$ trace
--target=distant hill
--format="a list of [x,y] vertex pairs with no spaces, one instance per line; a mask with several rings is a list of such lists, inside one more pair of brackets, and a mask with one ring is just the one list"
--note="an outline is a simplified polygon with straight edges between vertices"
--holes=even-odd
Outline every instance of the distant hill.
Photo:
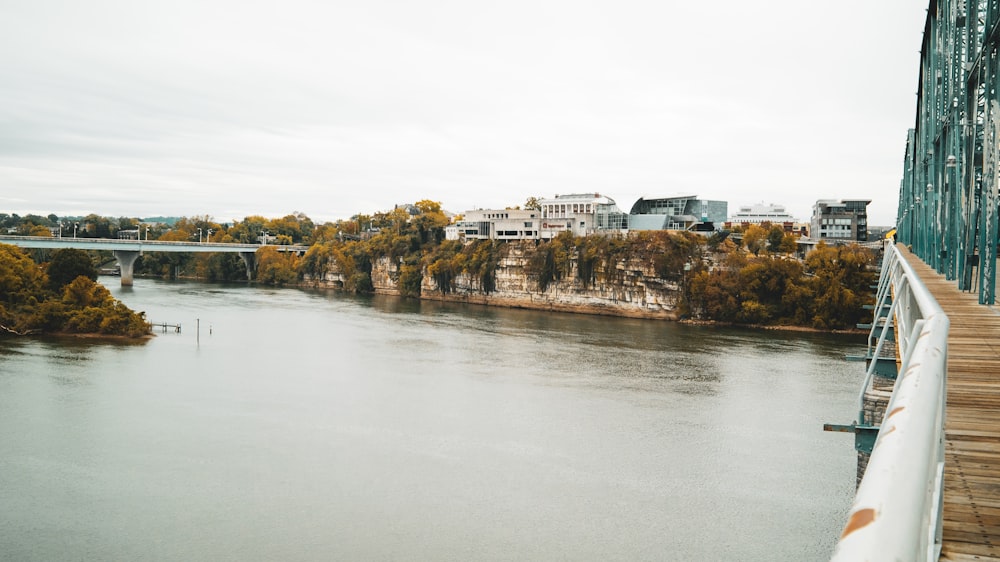
[[160,223],[165,224],[169,226],[173,226],[181,217],[167,217],[157,216],[155,217],[149,217],[140,219],[141,222],[148,223]]
[[[172,227],[182,217],[169,217],[155,216],[157,217],[140,218],[139,221],[144,223],[159,224],[164,224]],[[70,222],[77,221],[83,221],[85,217],[83,216],[62,216],[61,220]],[[109,215],[105,218],[115,218]]]

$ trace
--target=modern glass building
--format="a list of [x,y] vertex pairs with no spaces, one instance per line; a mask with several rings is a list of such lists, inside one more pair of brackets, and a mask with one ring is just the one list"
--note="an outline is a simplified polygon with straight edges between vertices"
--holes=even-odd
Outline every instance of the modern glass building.
[[636,201],[629,214],[629,230],[671,230],[714,231],[726,221],[728,205],[726,201],[703,200],[694,195],[667,197],[643,197]]

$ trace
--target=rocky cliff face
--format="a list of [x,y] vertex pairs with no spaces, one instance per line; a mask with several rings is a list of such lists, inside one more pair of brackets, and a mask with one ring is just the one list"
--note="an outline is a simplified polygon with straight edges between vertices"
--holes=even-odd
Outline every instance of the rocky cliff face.
[[[575,263],[569,276],[550,283],[545,291],[540,291],[536,280],[530,278],[526,268],[530,246],[511,243],[506,256],[500,260],[496,273],[495,290],[488,294],[484,293],[477,279],[467,274],[461,274],[456,278],[454,287],[444,292],[429,275],[423,275],[420,297],[425,299],[533,309],[644,318],[676,319],[677,285],[657,277],[652,269],[652,260],[637,258],[618,263],[616,274],[611,276],[597,275],[597,280],[587,288],[578,279]],[[374,262],[371,277],[376,294],[398,294],[399,265],[387,258],[382,258]],[[344,280],[338,271],[331,269],[321,280],[307,278],[308,282],[334,287],[343,287]],[[602,281],[609,276],[615,281]]]

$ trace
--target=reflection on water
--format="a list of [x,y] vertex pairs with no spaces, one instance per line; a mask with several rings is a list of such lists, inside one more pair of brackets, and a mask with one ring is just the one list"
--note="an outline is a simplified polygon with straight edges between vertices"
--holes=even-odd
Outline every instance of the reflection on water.
[[137,279],[134,290],[118,288],[114,278],[108,284],[114,295],[155,321],[184,324],[182,334],[167,332],[140,346],[82,340],[0,339],[0,528],[0,540],[11,559],[327,560],[331,559],[818,560],[828,558],[853,493],[853,443],[821,431],[822,422],[842,420],[852,410],[861,371],[841,358],[855,342],[840,336],[756,331],[341,294]]

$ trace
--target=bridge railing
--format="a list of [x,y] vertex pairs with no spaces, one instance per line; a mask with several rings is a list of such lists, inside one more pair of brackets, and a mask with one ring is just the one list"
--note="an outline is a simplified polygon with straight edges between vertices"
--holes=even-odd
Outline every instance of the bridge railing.
[[[880,560],[937,560],[940,552],[944,453],[944,432],[948,318],[896,248],[891,244],[886,247],[874,316],[873,333],[880,324],[881,308],[891,298],[891,311],[884,321],[879,341],[885,340],[888,325],[892,326],[900,362],[899,373],[864,475],[858,487],[848,520],[832,557],[833,561]],[[870,369],[865,386],[872,382]]]
[[47,248],[76,247],[84,249],[95,249],[152,251],[229,252],[253,252],[265,246],[274,248],[279,251],[304,253],[309,250],[309,246],[301,245],[254,244],[246,243],[221,243],[217,242],[117,239],[73,237],[45,237],[0,235],[0,242],[31,248]]

